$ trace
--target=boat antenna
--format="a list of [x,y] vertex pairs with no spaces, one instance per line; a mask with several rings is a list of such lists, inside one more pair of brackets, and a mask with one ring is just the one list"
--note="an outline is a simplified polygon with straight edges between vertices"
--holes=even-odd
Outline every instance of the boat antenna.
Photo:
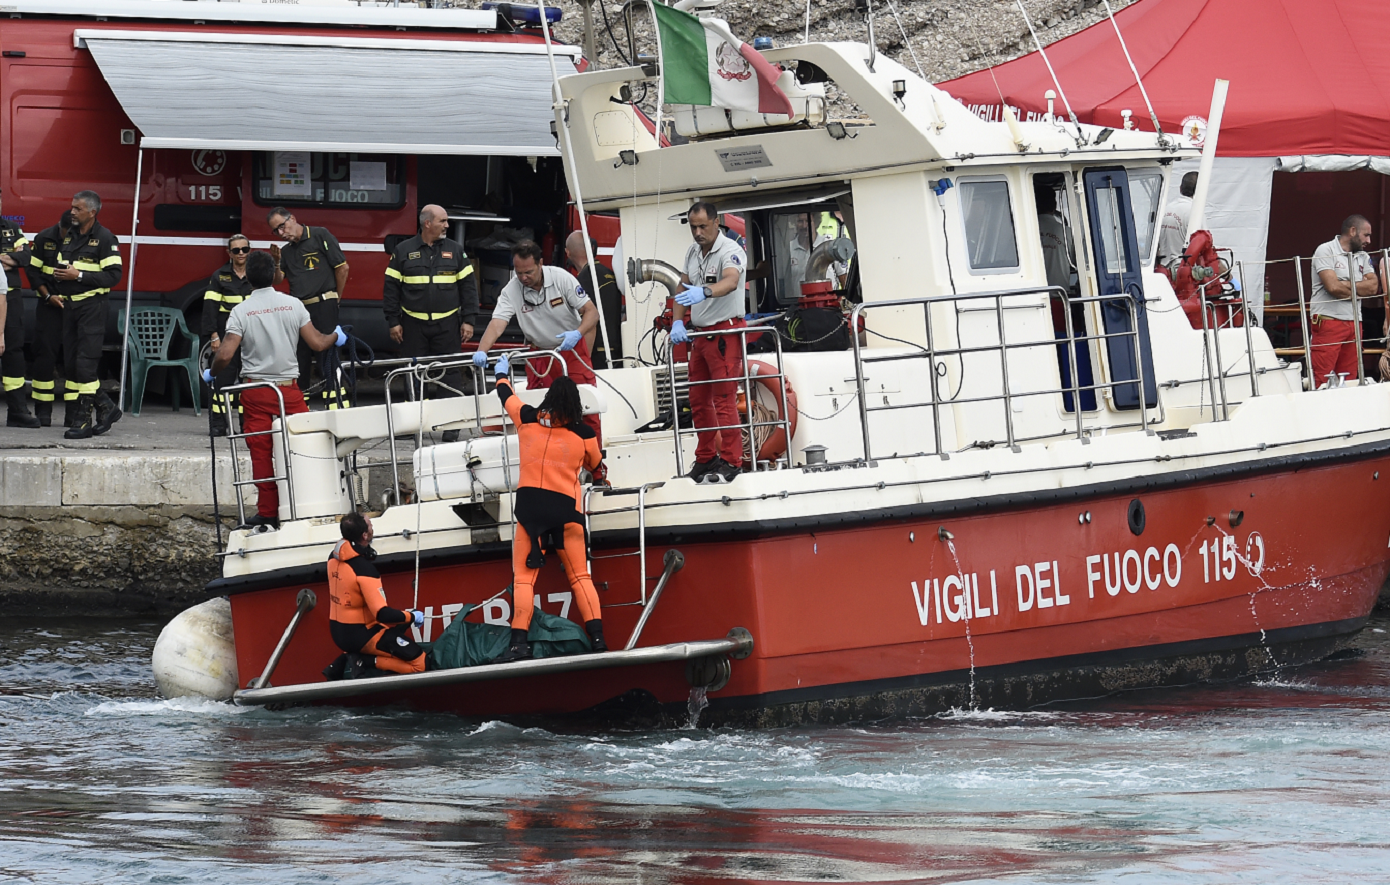
[[1079,122],[1063,90],[1053,67],[1041,43],[1031,20],[1021,0],[1016,0],[1017,5],[1024,18],[1034,43],[1048,70],[1052,80],[1073,124],[1076,129],[1076,140],[1078,147],[1086,145],[1087,140],[1081,129]]
[[1135,78],[1158,137],[1159,146],[1165,148],[1171,147],[1171,143],[1164,133],[1136,67],[1129,52],[1108,0],[1101,0],[1104,4],[1110,21],[1113,27],[1130,68]]

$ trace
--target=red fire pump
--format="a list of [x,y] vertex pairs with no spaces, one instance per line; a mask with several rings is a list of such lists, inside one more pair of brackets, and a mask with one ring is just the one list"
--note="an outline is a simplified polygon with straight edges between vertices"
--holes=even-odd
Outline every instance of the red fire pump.
[[1242,326],[1244,321],[1243,298],[1238,280],[1233,280],[1229,264],[1218,256],[1209,231],[1199,230],[1191,235],[1188,246],[1175,273],[1170,273],[1165,266],[1163,272],[1169,275],[1176,295],[1192,326],[1197,329],[1203,329],[1202,306],[1203,301],[1214,307],[1208,313],[1207,326]]

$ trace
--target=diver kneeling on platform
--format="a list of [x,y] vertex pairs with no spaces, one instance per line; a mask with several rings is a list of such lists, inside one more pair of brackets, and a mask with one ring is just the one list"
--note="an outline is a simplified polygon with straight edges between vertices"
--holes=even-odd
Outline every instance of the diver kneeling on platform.
[[508,361],[502,356],[496,365],[497,393],[506,412],[518,430],[521,477],[515,496],[516,527],[513,542],[513,610],[511,645],[495,662],[500,663],[532,657],[527,637],[533,613],[535,583],[546,553],[557,553],[567,575],[594,651],[608,651],[603,635],[600,604],[588,570],[583,519],[577,508],[580,497],[580,469],[587,468],[592,474],[601,465],[602,456],[594,429],[585,423],[578,388],[567,375],[554,379],[539,409],[521,403],[510,382]]
[[340,523],[342,540],[329,557],[327,569],[330,598],[330,633],[335,644],[345,652],[323,672],[329,680],[380,675],[371,669],[403,674],[424,672],[426,668],[426,652],[405,633],[411,625],[421,626],[425,618],[422,612],[392,608],[387,604],[379,572],[373,563],[376,554],[370,545],[375,534],[369,518],[354,512],[343,517]]

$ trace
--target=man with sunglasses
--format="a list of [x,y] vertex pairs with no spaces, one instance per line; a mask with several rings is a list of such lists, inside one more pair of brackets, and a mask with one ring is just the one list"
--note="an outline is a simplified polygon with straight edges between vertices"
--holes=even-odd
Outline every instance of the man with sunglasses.
[[[288,280],[291,296],[301,301],[308,310],[314,327],[324,333],[332,332],[339,322],[339,306],[349,274],[348,264],[337,239],[325,227],[314,228],[301,224],[290,211],[282,207],[274,207],[267,216],[267,223],[273,233],[286,242],[283,247],[271,246],[270,255],[278,261],[275,281]],[[325,379],[323,398],[331,410],[348,404],[347,392],[339,379]],[[301,342],[298,349],[299,383],[302,388],[308,388],[314,357],[307,344]]]
[[[200,334],[209,340],[214,355],[220,347],[230,312],[250,294],[254,288],[246,277],[246,261],[251,249],[248,238],[241,234],[236,234],[228,239],[227,250],[230,260],[210,277],[204,299]],[[214,395],[210,410],[211,433],[215,436],[225,436],[228,431],[228,419],[224,398]],[[215,380],[215,387],[235,384],[241,368],[239,351],[223,372]]]

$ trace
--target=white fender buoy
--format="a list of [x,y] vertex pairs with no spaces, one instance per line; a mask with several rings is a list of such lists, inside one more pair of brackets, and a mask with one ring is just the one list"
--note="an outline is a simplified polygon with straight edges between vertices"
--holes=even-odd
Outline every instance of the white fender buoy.
[[159,692],[166,698],[197,696],[221,701],[231,699],[239,684],[229,600],[216,598],[183,611],[165,626],[157,640],[152,655],[152,667]]

